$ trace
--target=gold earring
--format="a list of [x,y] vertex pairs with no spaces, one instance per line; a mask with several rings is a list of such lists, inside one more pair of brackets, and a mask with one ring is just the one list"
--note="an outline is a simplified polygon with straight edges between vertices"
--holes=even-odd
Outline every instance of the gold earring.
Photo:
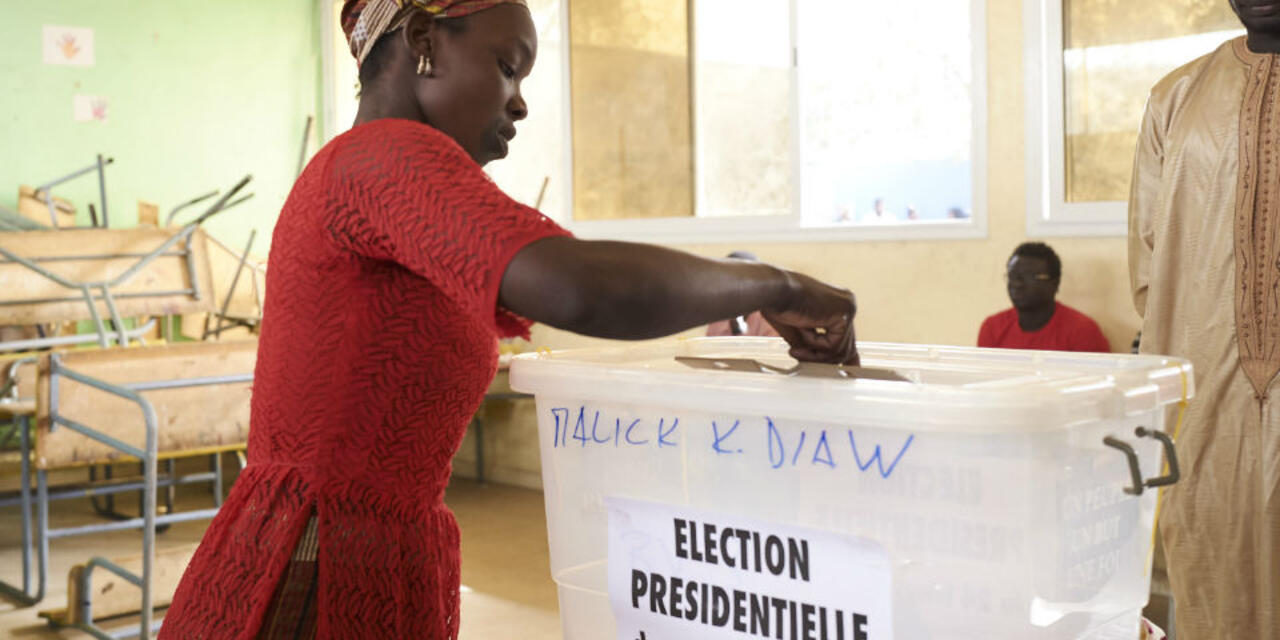
[[417,68],[417,73],[420,75],[429,75],[432,70],[431,62],[424,56],[420,56],[419,64]]

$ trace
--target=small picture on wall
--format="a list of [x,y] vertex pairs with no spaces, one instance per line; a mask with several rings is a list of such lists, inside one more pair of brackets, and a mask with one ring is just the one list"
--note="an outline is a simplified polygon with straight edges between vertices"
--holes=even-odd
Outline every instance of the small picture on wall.
[[77,122],[88,122],[93,121],[106,122],[108,109],[108,101],[105,97],[76,94],[73,99],[73,119]]
[[84,28],[49,25],[44,25],[43,30],[43,57],[44,63],[49,64],[83,66],[94,66],[94,31],[90,28]]

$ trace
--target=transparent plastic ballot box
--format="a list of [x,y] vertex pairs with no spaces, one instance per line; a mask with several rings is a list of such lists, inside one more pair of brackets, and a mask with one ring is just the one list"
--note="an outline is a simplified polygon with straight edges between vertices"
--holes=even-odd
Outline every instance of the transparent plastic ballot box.
[[1171,436],[1194,389],[1191,365],[1176,358],[860,343],[862,369],[797,364],[777,338],[698,338],[639,345],[519,355],[511,365],[511,386],[536,397],[552,573],[558,587],[564,637],[576,640],[773,637],[926,640],[1063,639],[1136,637],[1141,610],[1148,598],[1158,491],[1178,478]]

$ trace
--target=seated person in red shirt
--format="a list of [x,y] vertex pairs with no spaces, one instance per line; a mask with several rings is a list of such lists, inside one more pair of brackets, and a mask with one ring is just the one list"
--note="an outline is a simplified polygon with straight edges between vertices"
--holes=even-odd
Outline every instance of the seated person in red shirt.
[[1024,243],[1016,249],[1007,264],[1007,289],[1013,308],[988,317],[982,324],[978,341],[978,347],[1087,352],[1110,352],[1110,346],[1095,321],[1084,314],[1055,300],[1061,278],[1061,262],[1054,250],[1044,243]]

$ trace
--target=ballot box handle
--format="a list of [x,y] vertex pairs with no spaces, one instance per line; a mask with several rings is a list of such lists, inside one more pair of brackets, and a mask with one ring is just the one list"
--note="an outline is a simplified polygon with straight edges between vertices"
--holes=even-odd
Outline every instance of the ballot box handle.
[[1158,440],[1164,448],[1165,458],[1169,471],[1164,475],[1144,480],[1137,454],[1133,447],[1126,442],[1112,436],[1103,437],[1103,444],[1119,451],[1125,456],[1129,467],[1131,486],[1123,488],[1125,493],[1137,496],[1142,495],[1145,489],[1173,485],[1181,479],[1180,468],[1173,439],[1168,433],[1140,426],[1135,429],[1135,435],[1139,438],[1150,438]]
[[1124,492],[1131,495],[1138,496],[1142,495],[1145,489],[1141,471],[1139,467],[1139,460],[1136,452],[1131,445],[1119,439],[1112,436],[1106,436],[1103,440],[1104,445],[1121,451],[1125,456],[1128,462],[1132,486],[1124,488]]
[[1149,437],[1159,440],[1164,448],[1165,458],[1169,471],[1164,475],[1144,481],[1145,487],[1152,488],[1172,485],[1180,480],[1180,468],[1173,438],[1168,434],[1162,431],[1138,427],[1135,432],[1138,437]]

